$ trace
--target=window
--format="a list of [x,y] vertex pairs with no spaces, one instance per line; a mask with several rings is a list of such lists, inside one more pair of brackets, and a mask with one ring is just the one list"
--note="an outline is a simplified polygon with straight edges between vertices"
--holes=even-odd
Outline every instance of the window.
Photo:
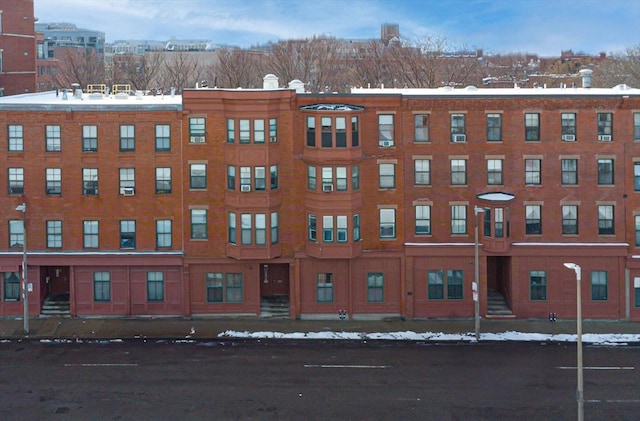
[[576,113],[562,113],[561,116],[562,141],[576,141]]
[[415,235],[427,235],[431,234],[431,206],[427,205],[415,205]]
[[336,190],[341,191],[346,191],[347,189],[347,167],[336,167]]
[[316,190],[317,186],[317,174],[316,167],[311,166],[307,166],[307,188],[310,190]]
[[346,117],[335,117],[336,135],[335,133],[336,141],[336,147],[341,148],[346,148],[347,144],[346,121]]
[[208,239],[207,228],[207,209],[191,209],[191,239]]
[[120,151],[135,151],[135,126],[131,125],[121,125],[120,128]]
[[167,248],[172,246],[172,220],[156,220],[156,246],[160,248]]
[[50,220],[46,222],[46,228],[47,248],[62,248],[62,221],[58,220]]
[[135,193],[135,168],[120,168],[119,172],[120,176],[119,183],[120,191],[120,195],[131,195]]
[[333,221],[333,217],[331,216],[323,216],[322,220],[323,228],[323,242],[328,243],[329,243],[334,241],[333,234],[333,228],[334,230]]
[[379,146],[385,147],[394,146],[394,115],[390,114],[382,114],[378,115],[379,137]]
[[261,119],[258,119],[253,121],[254,129],[254,143],[265,143],[265,121]]
[[254,170],[254,189],[257,191],[265,191],[266,189],[266,171],[265,167],[261,166],[259,167],[255,167]]
[[451,234],[467,234],[467,205],[451,205]]
[[243,280],[242,273],[226,273],[226,298],[227,302],[242,302],[243,296]]
[[8,193],[11,195],[19,194],[20,195],[24,193],[24,168],[8,168]]
[[561,181],[563,185],[578,185],[578,159],[561,159]]
[[[483,226],[483,231],[484,236],[489,237],[491,237],[491,228],[492,230],[491,223],[491,209],[485,208],[484,210],[484,214],[482,215],[483,221],[482,220]],[[475,208],[474,211],[475,213]]]
[[237,244],[236,233],[237,233],[237,229],[236,214],[231,212],[228,215],[228,239],[229,243],[233,244]]
[[279,241],[279,216],[278,212],[272,212],[271,215],[271,244],[277,244]]
[[562,205],[562,234],[578,234],[578,209],[577,205]]
[[271,143],[273,143],[277,142],[278,134],[278,126],[276,117],[271,119],[269,119],[269,139]]
[[353,217],[353,241],[359,241],[360,239],[360,215],[356,213]]
[[466,134],[465,119],[465,114],[450,114],[450,122],[451,142],[466,142],[466,137],[465,132]]
[[635,246],[640,246],[640,215],[636,215],[634,216],[635,222]]
[[332,137],[332,117],[321,117],[321,146],[324,148],[329,148],[333,146]]
[[307,118],[307,137],[306,142],[308,147],[315,147],[316,143],[315,136],[316,136],[315,117],[309,116]]
[[270,189],[275,191],[278,187],[278,167],[277,165],[274,165],[270,166]]
[[86,125],[82,127],[82,152],[97,152],[98,147],[98,143],[97,126],[95,125]]
[[230,143],[235,143],[235,120],[231,119],[227,119],[227,142]]
[[4,296],[4,301],[20,301],[20,278],[18,272],[3,272]]
[[420,114],[414,116],[414,138],[415,142],[429,142],[429,120],[430,116],[427,114]]
[[348,229],[347,216],[342,215],[338,215],[336,218],[337,226],[337,241],[340,242],[347,242],[348,238]]
[[612,141],[612,133],[613,113],[597,113],[598,133],[598,140],[603,141]]
[[24,151],[23,127],[22,125],[8,125],[8,151]]
[[259,213],[255,215],[255,243],[258,245],[266,245],[266,214]]
[[545,271],[530,271],[530,299],[533,301],[546,301],[547,297],[547,277]]
[[503,185],[503,176],[502,165],[503,161],[500,159],[487,159],[487,185]]
[[[224,302],[242,302],[242,298],[243,294],[242,275],[241,273],[227,273],[226,276],[222,273],[206,273],[206,286],[207,302],[211,303]],[[223,284],[223,279],[226,281]]]
[[252,214],[241,214],[241,245],[252,245]]
[[614,159],[597,159],[598,173],[598,185],[614,185]]
[[537,113],[525,113],[525,141],[540,141],[540,115]]
[[24,247],[24,225],[22,220],[9,220],[9,247],[11,248]]
[[542,234],[541,213],[541,205],[525,205],[525,234]]
[[451,169],[451,185],[467,185],[466,170],[466,159],[453,159],[450,161]]
[[83,223],[83,248],[98,248],[99,244],[99,221],[93,220],[84,220]]
[[358,117],[353,116],[351,119],[352,133],[351,131],[352,139],[352,146],[354,147],[358,147],[359,145],[359,131],[358,126],[359,128]]
[[239,144],[249,144],[251,141],[251,121],[247,119],[241,119],[238,121],[239,131]]
[[640,278],[636,277],[634,279],[634,303],[635,307],[640,307]]
[[[494,208],[494,219],[495,237],[500,238],[504,237],[504,228],[505,224],[504,217],[504,208]],[[490,212],[485,211],[485,218],[490,217]],[[507,234],[508,236],[508,231]]]
[[251,189],[251,167],[240,167],[240,187],[241,191],[250,191]]
[[206,189],[207,185],[206,172],[206,164],[190,164],[190,189]]
[[379,189],[395,189],[395,164],[391,163],[379,163]]
[[171,146],[170,133],[171,129],[170,125],[166,124],[160,124],[155,126],[155,151],[171,151]]
[[59,125],[45,125],[46,147],[46,152],[61,152],[61,129]]
[[147,300],[150,302],[157,302],[164,301],[164,276],[163,272],[147,272]]
[[316,289],[317,301],[319,303],[329,303],[333,302],[333,294],[334,290],[333,283],[333,273],[317,273]]
[[61,177],[61,168],[46,168],[46,195],[61,195],[61,186],[62,182]]
[[381,273],[367,273],[367,302],[384,302],[384,275]]
[[608,298],[607,290],[608,288],[607,275],[607,271],[591,271],[591,297],[593,301],[606,301]]
[[156,173],[155,184],[156,194],[170,194],[172,191],[172,182],[171,167],[162,167],[160,168],[156,168]]
[[525,159],[525,185],[541,185],[541,159]]
[[384,208],[379,210],[379,217],[380,221],[379,230],[381,239],[392,239],[396,238],[396,220],[395,216],[396,210],[394,209]]
[[308,239],[311,241],[316,242],[317,240],[317,219],[316,215],[310,214],[308,216]]
[[487,130],[487,141],[502,141],[502,115],[494,113],[495,114],[487,114],[486,118]]
[[430,159],[414,159],[414,181],[416,185],[430,185]]
[[452,300],[463,300],[463,270],[447,270],[446,274],[447,290],[447,299]]
[[598,235],[614,235],[614,205],[598,205]]
[[352,169],[351,179],[352,183],[352,189],[355,190],[359,190],[359,167],[357,166],[353,166]]
[[440,270],[433,270],[427,272],[427,291],[428,299],[435,300],[440,300],[444,299],[444,271]]
[[82,173],[82,181],[83,195],[88,196],[93,196],[98,195],[98,168],[83,168]]
[[633,137],[634,141],[640,141],[640,112],[637,112],[633,114]]
[[189,120],[189,125],[190,143],[204,143],[206,140],[206,134],[205,117],[190,117]]
[[111,300],[110,289],[110,272],[93,272],[93,279],[94,301],[99,302],[107,302]]
[[224,289],[223,284],[223,273],[206,273],[206,288],[207,302],[212,303],[223,302],[223,293]]
[[230,190],[235,190],[236,170],[237,169],[233,166],[227,166],[227,188]]

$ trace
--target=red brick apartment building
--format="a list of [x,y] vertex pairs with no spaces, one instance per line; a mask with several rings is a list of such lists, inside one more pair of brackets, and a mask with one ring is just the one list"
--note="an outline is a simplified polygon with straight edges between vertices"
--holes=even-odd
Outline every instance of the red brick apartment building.
[[34,7],[33,0],[0,0],[0,96],[11,95],[35,92],[36,86],[35,62],[36,58],[36,37],[34,29]]
[[189,89],[180,96],[132,96],[99,86],[75,92],[29,94],[0,99],[0,227],[0,316],[21,315],[21,267],[26,250],[31,315],[41,315],[52,297],[68,301],[71,316],[128,316],[151,315],[208,316],[260,316],[268,300],[281,297],[290,318],[335,318],[342,309],[352,318],[473,318],[475,269],[478,273],[481,317],[547,318],[552,312],[561,318],[575,318],[576,277],[563,263],[572,262],[582,266],[582,304],[585,319],[640,320],[640,90],[622,86],[609,89],[574,88],[556,89],[355,89],[349,94],[311,94],[279,88],[276,77],[268,75],[263,89]]

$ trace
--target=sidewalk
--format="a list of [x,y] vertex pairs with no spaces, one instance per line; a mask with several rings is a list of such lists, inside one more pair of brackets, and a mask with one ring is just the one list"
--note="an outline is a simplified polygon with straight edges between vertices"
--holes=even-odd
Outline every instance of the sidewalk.
[[[273,332],[288,333],[351,332],[367,334],[402,332],[457,334],[468,334],[474,332],[474,320],[417,320],[403,321],[399,319],[370,321],[354,320],[297,320],[258,318],[182,318],[138,317],[136,318],[33,318],[29,320],[29,335],[24,335],[22,319],[0,319],[0,339],[123,339],[138,338],[161,339],[218,339],[226,332]],[[480,329],[483,334],[508,332],[535,333],[551,335],[576,335],[576,320],[562,320],[551,322],[547,320],[482,319]],[[625,334],[640,335],[640,323],[621,321],[593,321],[585,320],[583,324],[583,334]]]

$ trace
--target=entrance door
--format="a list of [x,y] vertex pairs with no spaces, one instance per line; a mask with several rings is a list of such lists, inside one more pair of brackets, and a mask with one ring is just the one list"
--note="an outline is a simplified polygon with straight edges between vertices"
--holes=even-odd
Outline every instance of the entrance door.
[[289,296],[289,264],[260,264],[260,271],[261,293],[261,297],[282,296]]
[[46,267],[44,271],[45,281],[48,294],[46,295],[56,297],[60,299],[68,298],[70,290],[69,271],[69,267]]

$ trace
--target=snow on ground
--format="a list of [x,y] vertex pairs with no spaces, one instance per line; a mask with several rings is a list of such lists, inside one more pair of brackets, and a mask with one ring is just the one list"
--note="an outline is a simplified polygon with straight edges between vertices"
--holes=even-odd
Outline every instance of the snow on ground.
[[[288,333],[267,331],[247,332],[228,330],[218,335],[219,338],[281,339],[319,339],[342,340],[404,340],[408,341],[461,342],[476,342],[475,333],[457,333],[427,332],[419,333],[410,331],[379,333],[347,332],[302,332]],[[502,333],[480,333],[480,341],[506,341],[535,342],[577,342],[577,334],[555,334],[527,333],[512,331],[507,331]],[[640,342],[640,334],[582,334],[582,342],[588,344],[613,345],[621,345]]]

